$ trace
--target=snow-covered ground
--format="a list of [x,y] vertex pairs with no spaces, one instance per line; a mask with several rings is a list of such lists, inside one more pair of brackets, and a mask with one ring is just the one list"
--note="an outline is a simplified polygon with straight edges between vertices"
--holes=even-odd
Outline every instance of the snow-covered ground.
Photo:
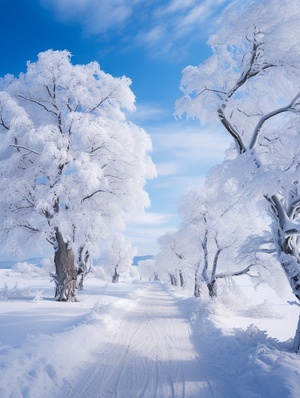
[[68,398],[120,397],[173,398],[247,398],[262,397],[283,398],[300,396],[300,355],[292,353],[292,340],[297,325],[300,308],[288,291],[278,298],[267,286],[261,285],[255,290],[250,286],[247,277],[239,278],[239,285],[226,286],[220,292],[220,300],[209,301],[189,297],[184,291],[171,289],[168,284],[135,281],[113,284],[104,282],[92,275],[87,278],[84,290],[78,293],[79,303],[58,303],[53,300],[53,285],[47,276],[41,276],[39,272],[19,274],[3,268],[0,272],[0,398]]

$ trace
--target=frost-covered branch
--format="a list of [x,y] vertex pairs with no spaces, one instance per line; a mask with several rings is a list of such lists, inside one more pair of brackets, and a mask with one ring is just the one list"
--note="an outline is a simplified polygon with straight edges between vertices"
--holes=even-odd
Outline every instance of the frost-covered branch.
[[99,107],[106,101],[111,98],[112,98],[112,94],[114,91],[114,90],[104,98],[100,100],[100,102],[91,109],[86,112],[91,113]]
[[300,97],[300,93],[298,93],[289,104],[283,107],[277,109],[271,112],[270,112],[262,117],[256,126],[254,130],[252,138],[249,145],[249,149],[250,149],[254,148],[258,138],[261,129],[266,121],[273,117],[285,112],[293,111],[294,110],[293,106],[297,103],[296,102]]
[[27,224],[20,224],[19,226],[22,228],[24,228],[32,232],[40,232],[40,230],[31,226]]
[[276,67],[277,65],[269,63],[267,63],[259,65],[257,69],[254,69],[255,63],[255,62],[258,58],[259,53],[258,52],[259,48],[264,44],[262,43],[258,43],[254,39],[253,44],[252,51],[250,60],[249,65],[247,70],[243,71],[240,77],[236,83],[228,93],[228,98],[230,98],[250,79],[254,77],[260,73],[261,72],[270,68]]
[[216,274],[216,279],[221,279],[230,277],[243,275],[248,273],[251,268],[258,264],[251,264],[244,268],[243,270],[230,272],[220,273]]
[[95,191],[89,195],[85,196],[82,200],[83,203],[86,200],[90,199],[95,195],[99,193],[108,193],[112,195],[116,195],[116,193],[114,192],[101,189]]
[[18,149],[23,149],[29,152],[30,153],[36,154],[37,155],[41,155],[40,153],[34,150],[24,146],[15,144],[11,144],[10,146]]
[[231,135],[238,146],[239,152],[242,153],[246,152],[246,147],[244,143],[241,135],[235,127],[230,123],[228,119],[225,115],[224,110],[226,106],[223,104],[222,108],[219,108],[217,112],[220,120],[222,124],[230,135]]
[[17,96],[27,101],[32,102],[38,105],[43,108],[48,112],[54,114],[56,116],[57,116],[55,112],[49,109],[43,104],[39,101],[32,98],[28,98],[20,94]]
[[0,123],[6,130],[9,130],[9,126],[7,125],[6,124],[3,119],[3,116],[1,112],[1,116]]

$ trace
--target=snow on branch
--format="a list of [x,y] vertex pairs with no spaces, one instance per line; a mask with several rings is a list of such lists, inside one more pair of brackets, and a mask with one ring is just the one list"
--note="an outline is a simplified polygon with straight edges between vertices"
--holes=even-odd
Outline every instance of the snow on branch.
[[12,144],[9,146],[19,149],[23,149],[31,153],[38,155],[40,155],[40,153],[34,150],[21,145],[13,144]]
[[89,195],[85,196],[82,200],[83,203],[86,200],[90,199],[95,195],[99,193],[108,193],[114,195],[115,195],[117,194],[111,191],[108,191],[100,189],[95,191]]
[[285,112],[291,111],[295,111],[294,105],[298,105],[300,104],[296,102],[300,97],[300,93],[298,93],[289,104],[283,107],[277,109],[271,112],[270,112],[262,117],[256,126],[251,140],[249,145],[249,149],[255,148],[254,147],[257,141],[259,133],[260,133],[261,129],[266,121],[273,117]]
[[53,111],[49,109],[43,104],[37,100],[30,98],[28,98],[20,94],[17,96],[27,101],[33,102],[34,103],[40,106],[46,110],[46,111],[55,115],[56,116],[57,116],[56,112]]
[[248,265],[245,269],[238,271],[229,272],[221,273],[216,274],[216,279],[220,279],[230,277],[243,275],[248,273],[251,268],[256,265],[255,263],[253,264]]

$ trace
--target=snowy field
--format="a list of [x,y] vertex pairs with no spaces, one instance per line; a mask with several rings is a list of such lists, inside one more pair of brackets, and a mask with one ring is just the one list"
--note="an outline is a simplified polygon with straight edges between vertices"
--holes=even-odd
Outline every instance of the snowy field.
[[53,284],[43,270],[21,274],[8,269],[0,269],[0,398],[7,398],[83,398],[106,397],[133,398],[137,397],[154,398],[240,398],[284,398],[300,396],[300,356],[292,353],[292,343],[300,311],[299,305],[283,288],[282,297],[277,296],[266,286],[260,284],[255,291],[250,285],[247,277],[237,278],[239,285],[224,286],[220,299],[212,301],[187,297],[186,291],[172,289],[162,282],[148,283],[135,280],[113,284],[102,281],[91,274],[87,278],[84,290],[78,293],[79,303],[54,302],[53,297]]

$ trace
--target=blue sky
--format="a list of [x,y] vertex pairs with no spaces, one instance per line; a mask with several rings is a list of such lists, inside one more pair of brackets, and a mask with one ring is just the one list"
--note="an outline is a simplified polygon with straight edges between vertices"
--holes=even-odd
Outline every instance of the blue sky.
[[138,249],[138,255],[153,254],[157,251],[156,239],[167,231],[175,229],[178,222],[176,213],[178,201],[183,193],[188,189],[202,183],[206,173],[214,165],[222,160],[224,151],[229,146],[229,140],[225,134],[220,131],[212,131],[206,126],[200,126],[198,121],[175,120],[173,115],[175,101],[181,97],[179,86],[183,68],[190,64],[196,65],[202,62],[211,54],[210,49],[205,43],[210,35],[214,33],[226,9],[233,0],[31,0],[0,0],[1,11],[0,16],[1,51],[0,76],[10,73],[16,75],[26,70],[26,61],[35,61],[38,53],[50,49],[59,50],[68,49],[73,55],[73,63],[86,63],[97,60],[104,71],[116,77],[125,75],[133,80],[132,89],[137,99],[137,110],[131,117],[132,121],[144,128],[151,136],[153,144],[152,157],[157,167],[158,177],[145,185],[152,204],[144,216],[131,223],[128,228],[127,234]]

